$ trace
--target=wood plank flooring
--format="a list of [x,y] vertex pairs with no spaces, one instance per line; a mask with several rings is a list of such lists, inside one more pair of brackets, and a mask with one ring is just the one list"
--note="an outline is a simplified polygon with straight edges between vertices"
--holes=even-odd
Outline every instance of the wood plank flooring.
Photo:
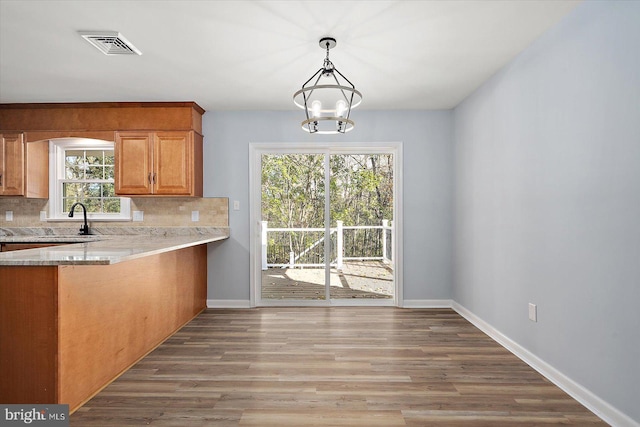
[[474,426],[607,425],[584,407],[450,309],[415,309],[346,307],[306,308],[267,308],[239,310],[208,309],[69,417],[71,426],[174,426],[178,427],[225,426],[367,426]]

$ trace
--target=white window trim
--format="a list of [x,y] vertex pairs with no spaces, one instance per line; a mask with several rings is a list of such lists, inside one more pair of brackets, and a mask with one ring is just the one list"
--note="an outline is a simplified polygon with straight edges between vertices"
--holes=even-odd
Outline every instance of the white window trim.
[[[78,217],[70,218],[62,212],[62,189],[59,184],[59,180],[64,178],[65,168],[64,169],[65,160],[64,153],[66,149],[95,148],[113,148],[115,143],[108,141],[84,138],[61,138],[49,140],[49,207],[47,221],[69,221],[78,222]],[[117,214],[93,213],[87,213],[88,220],[111,221],[131,221],[130,199],[125,197],[120,197],[121,203],[121,212]]]

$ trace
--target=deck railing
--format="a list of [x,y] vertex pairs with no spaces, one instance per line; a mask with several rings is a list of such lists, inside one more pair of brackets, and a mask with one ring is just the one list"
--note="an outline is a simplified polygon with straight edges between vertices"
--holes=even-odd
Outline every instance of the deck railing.
[[[326,238],[324,228],[268,228],[268,221],[261,221],[262,260],[262,271],[272,267],[285,268],[324,267],[324,245]],[[382,225],[366,226],[344,226],[343,221],[336,221],[336,227],[330,228],[329,240],[331,245],[331,266],[341,269],[345,260],[380,260],[389,264],[394,258],[393,249],[394,229],[392,221],[382,219]],[[356,245],[357,234],[364,234],[365,244]],[[353,252],[358,248],[360,253],[347,253],[347,248]],[[274,233],[279,235],[279,241],[273,237]],[[375,232],[375,236],[371,236],[371,232]],[[286,245],[283,240],[289,240]],[[294,246],[298,250],[291,250]],[[348,241],[345,245],[345,236]]]

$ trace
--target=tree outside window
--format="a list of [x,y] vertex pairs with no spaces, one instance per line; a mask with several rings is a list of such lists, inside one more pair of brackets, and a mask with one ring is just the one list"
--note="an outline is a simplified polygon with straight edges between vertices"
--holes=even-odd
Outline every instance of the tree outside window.
[[80,202],[86,206],[88,212],[95,213],[120,213],[120,198],[115,196],[114,183],[114,150],[100,150],[70,149],[65,151],[65,177],[62,181],[63,211],[68,213],[73,203]]
[[115,195],[114,172],[115,163],[113,142],[77,139],[52,140],[55,154],[52,166],[52,177],[55,176],[55,187],[51,186],[50,197],[52,204],[51,218],[66,218],[72,205],[77,202],[84,204],[91,218],[98,219],[128,219],[129,213],[129,200]]

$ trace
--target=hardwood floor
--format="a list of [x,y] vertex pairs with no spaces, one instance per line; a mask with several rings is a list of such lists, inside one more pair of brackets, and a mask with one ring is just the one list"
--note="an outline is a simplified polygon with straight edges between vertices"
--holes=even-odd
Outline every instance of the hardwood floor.
[[584,407],[450,309],[418,309],[334,307],[330,308],[267,308],[239,310],[208,309],[69,417],[71,426],[261,426],[472,426],[607,425]]

